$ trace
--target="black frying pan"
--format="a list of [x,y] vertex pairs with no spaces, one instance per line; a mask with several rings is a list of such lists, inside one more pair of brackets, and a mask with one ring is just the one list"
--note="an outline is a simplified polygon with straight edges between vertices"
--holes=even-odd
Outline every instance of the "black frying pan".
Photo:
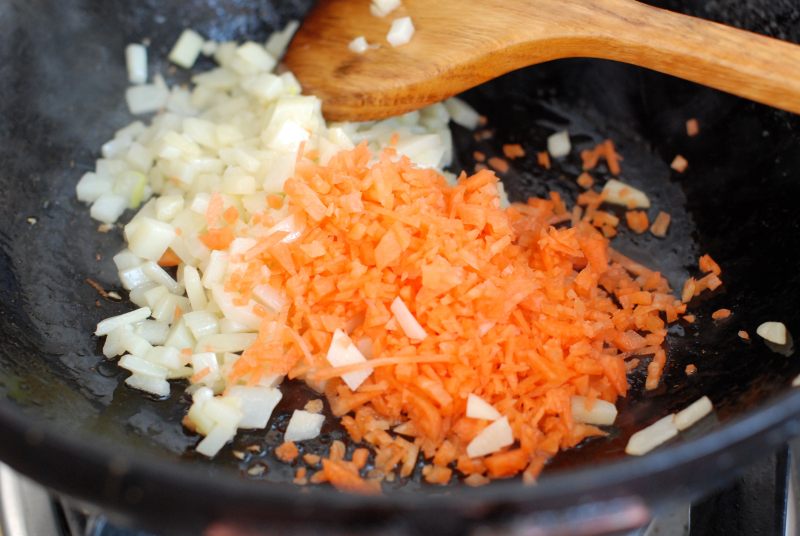
[[[474,149],[497,154],[502,143],[519,142],[533,155],[555,128],[569,128],[579,149],[611,136],[625,158],[623,177],[644,186],[658,207],[674,216],[669,237],[664,241],[622,233],[616,244],[624,253],[663,271],[676,288],[694,270],[698,255],[707,251],[724,267],[724,288],[692,302],[698,322],[674,327],[668,340],[670,360],[661,388],[644,394],[641,370],[632,376],[632,395],[620,404],[618,426],[607,439],[594,440],[556,458],[535,488],[509,480],[476,490],[457,484],[435,489],[412,480],[376,498],[353,497],[324,487],[298,488],[288,483],[292,471],[263,452],[240,463],[227,447],[212,463],[188,450],[199,440],[179,425],[189,401],[178,395],[160,402],[126,388],[116,364],[105,362],[91,333],[97,320],[130,308],[127,304],[105,301],[84,280],[90,276],[109,290],[118,286],[110,256],[123,245],[120,231],[99,235],[87,209],[74,199],[74,187],[81,174],[92,167],[101,143],[131,119],[125,109],[123,48],[128,42],[151,39],[151,64],[156,70],[182,28],[188,25],[215,39],[261,38],[310,7],[305,1],[267,3],[250,0],[158,1],[7,0],[0,5],[0,377],[0,459],[60,492],[101,505],[166,533],[191,532],[217,521],[261,522],[278,534],[300,526],[353,531],[387,528],[457,533],[481,523],[553,523],[547,512],[568,510],[565,519],[602,529],[637,523],[672,500],[693,498],[732,477],[738,469],[800,432],[800,396],[788,387],[800,370],[798,359],[773,353],[753,333],[764,320],[780,319],[799,334],[800,254],[800,122],[797,117],[640,69],[601,61],[565,60],[514,73],[470,92],[465,98],[489,118],[495,137],[477,143],[469,132],[455,129],[459,168],[471,168]],[[793,0],[703,2],[699,0],[659,4],[791,40],[800,41],[800,9]],[[643,459],[626,457],[622,451],[630,433],[705,394],[714,401],[717,416]],[[504,182],[512,198],[519,200],[554,189],[571,199],[579,163],[574,156],[546,173],[529,158],[517,163]],[[277,445],[288,414],[313,394],[298,386],[286,395],[270,432],[243,434],[234,447]],[[344,433],[329,419],[322,437],[308,448],[320,450]],[[678,152],[687,157],[691,166],[683,176],[672,173],[667,165]],[[710,312],[728,306],[735,314],[727,322],[711,322]],[[683,122],[698,117],[703,133],[687,139]],[[270,467],[260,478],[247,477],[245,469],[256,462]],[[605,526],[596,516],[616,511],[621,514]],[[736,334],[746,328],[755,339],[746,344]],[[683,368],[695,362],[699,372],[687,379]]]

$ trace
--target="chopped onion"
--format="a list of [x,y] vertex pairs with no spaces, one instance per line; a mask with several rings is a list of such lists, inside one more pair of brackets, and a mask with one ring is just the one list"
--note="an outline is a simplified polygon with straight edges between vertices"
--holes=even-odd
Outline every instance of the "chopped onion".
[[758,326],[756,331],[759,336],[768,341],[780,345],[785,345],[787,342],[787,328],[782,322],[772,321],[767,321]]
[[678,433],[678,429],[675,424],[675,415],[670,414],[647,427],[633,434],[630,438],[626,447],[625,452],[630,455],[643,455],[647,453],[676,436]]
[[196,344],[196,348],[200,350],[219,353],[222,352],[240,352],[251,346],[255,341],[257,337],[257,333],[226,333],[222,334],[217,334],[207,335],[199,339]]
[[128,206],[128,200],[122,196],[107,192],[100,195],[93,203],[90,210],[90,216],[94,219],[104,223],[114,223],[122,214]]
[[630,208],[650,208],[650,200],[644,192],[616,179],[611,179],[606,182],[602,192],[605,196],[605,201],[609,203],[620,205]]
[[571,144],[568,131],[561,131],[548,137],[547,142],[548,151],[553,158],[561,158],[567,156],[571,150]]
[[684,409],[675,414],[674,423],[678,430],[682,431],[687,429],[699,421],[712,412],[713,408],[713,404],[707,396],[704,396],[699,399]]
[[142,84],[146,82],[147,78],[147,50],[142,44],[129,44],[125,50],[126,63],[129,81],[133,84]]
[[216,315],[208,311],[203,310],[199,310],[183,314],[184,320],[195,338],[199,340],[208,335],[218,334],[219,330],[219,323]]
[[133,324],[146,319],[151,315],[151,311],[147,306],[133,311],[116,316],[107,318],[99,322],[96,327],[95,336],[101,336],[106,335],[118,327]]
[[508,417],[502,417],[489,425],[473,438],[471,442],[467,445],[467,455],[471,458],[479,457],[494,453],[507,446],[511,445],[514,441],[513,432],[508,421]]
[[145,259],[155,261],[159,260],[162,256],[175,236],[175,231],[172,225],[149,217],[143,217],[128,224],[125,229],[125,233],[128,240],[128,247],[133,253]]
[[138,374],[133,374],[124,381],[129,386],[133,388],[153,394],[158,396],[165,397],[169,396],[170,392],[170,385],[166,379],[157,378]]
[[375,16],[380,18],[384,17],[396,9],[401,5],[401,0],[372,0],[370,6],[370,10],[371,14]]
[[575,422],[594,425],[612,425],[617,417],[617,409],[614,404],[600,399],[595,399],[591,408],[587,410],[587,400],[584,396],[571,396],[571,405],[573,418]]
[[98,175],[92,172],[87,172],[80,179],[76,187],[76,191],[78,200],[91,203],[95,201],[103,195],[112,192],[113,182],[106,177]]
[[[339,367],[366,362],[366,358],[354,344],[345,332],[340,329],[336,329],[333,335],[326,357],[327,361],[334,367]],[[370,367],[365,369],[349,372],[341,375],[342,379],[353,392],[374,372]]]
[[361,54],[368,50],[369,46],[366,40],[363,36],[358,36],[351,41],[348,46],[349,50],[356,53]]
[[168,57],[170,61],[184,68],[189,69],[193,66],[204,45],[204,38],[194,31],[190,29],[186,29],[182,33],[172,49]]
[[241,428],[248,428],[261,429],[265,428],[275,408],[280,401],[282,397],[280,390],[270,387],[256,387],[234,386],[228,389],[228,396],[240,399],[243,414],[238,426]]
[[148,113],[157,111],[165,107],[169,96],[168,89],[156,84],[144,84],[130,87],[126,92],[126,100],[130,113],[135,115]]
[[161,366],[151,363],[143,358],[138,357],[134,355],[124,355],[119,362],[120,367],[140,376],[146,376],[159,379],[165,379],[167,375],[167,369]]
[[455,97],[453,97],[444,101],[444,105],[448,112],[452,121],[461,126],[468,129],[473,130],[479,125],[480,119],[480,115],[468,104],[464,101]]
[[291,441],[295,442],[313,439],[319,435],[325,419],[324,415],[313,413],[303,410],[294,410],[286,429],[284,439],[287,443]]
[[407,307],[400,297],[396,297],[392,303],[390,309],[394,317],[408,338],[415,341],[422,341],[428,336],[424,329],[419,323]]
[[284,54],[295,33],[301,24],[296,20],[290,20],[286,25],[283,30],[274,32],[271,34],[264,47],[269,54],[276,59],[280,59]]
[[386,39],[394,48],[408,43],[411,39],[415,31],[413,24],[410,17],[403,17],[394,20],[388,33]]
[[501,414],[492,406],[482,398],[470,393],[467,398],[466,415],[468,418],[483,419],[492,421],[502,418]]

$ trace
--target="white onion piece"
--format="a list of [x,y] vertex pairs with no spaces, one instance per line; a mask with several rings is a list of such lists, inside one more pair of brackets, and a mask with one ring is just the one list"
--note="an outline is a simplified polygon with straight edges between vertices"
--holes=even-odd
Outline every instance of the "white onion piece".
[[127,88],[125,96],[127,105],[131,114],[138,115],[157,111],[165,107],[170,93],[164,87],[154,84],[144,84]]
[[390,309],[398,323],[408,338],[415,341],[419,341],[424,340],[428,335],[413,315],[400,297],[396,297],[392,303]]
[[108,192],[101,194],[93,203],[90,209],[90,216],[94,219],[104,223],[114,223],[122,214],[128,206],[128,200],[122,196]]
[[189,69],[193,66],[204,44],[204,38],[191,29],[185,29],[182,33],[172,49],[168,57],[170,61],[184,68]]
[[165,368],[169,370],[175,370],[180,369],[183,365],[183,360],[181,357],[180,352],[176,348],[161,346],[155,346],[145,356],[146,360],[154,364]]
[[204,287],[210,289],[220,284],[228,268],[229,256],[227,252],[215,250],[210,253],[209,261],[204,271],[202,279],[202,283]]
[[615,405],[609,402],[599,399],[594,400],[591,410],[587,408],[587,398],[576,395],[571,397],[571,405],[573,418],[575,422],[594,425],[605,426],[612,425],[617,417],[617,409]]
[[371,14],[375,16],[380,18],[384,17],[396,9],[401,5],[401,0],[372,0],[370,6],[370,10]]
[[480,120],[480,116],[471,106],[461,99],[453,97],[444,101],[444,105],[448,112],[452,121],[461,126],[468,129],[473,130],[478,127]]
[[102,351],[105,357],[112,358],[121,355],[125,352],[124,337],[124,333],[132,328],[127,323],[126,325],[122,325],[112,330],[106,337]]
[[160,197],[156,201],[156,218],[162,221],[167,222],[171,221],[184,207],[184,198],[180,195],[165,195]]
[[177,294],[183,294],[183,287],[159,265],[152,261],[148,261],[142,264],[142,269],[146,276],[153,282],[164,286],[170,293]]
[[89,203],[93,202],[100,198],[103,194],[111,193],[113,185],[112,181],[105,177],[92,172],[87,172],[80,179],[76,186],[76,192],[78,200]]
[[507,417],[502,417],[489,425],[473,438],[473,439],[467,446],[467,455],[471,458],[479,457],[494,453],[507,446],[514,443],[513,432],[508,421]]
[[112,259],[118,270],[123,270],[139,266],[142,263],[142,259],[128,250],[129,249],[125,249],[116,254]]
[[348,49],[353,52],[360,54],[364,53],[368,50],[369,46],[364,36],[358,36],[351,41],[348,45]]
[[282,397],[281,391],[275,388],[267,387],[257,387],[235,386],[228,389],[228,396],[240,399],[242,411],[243,415],[239,423],[239,428],[261,429],[265,428],[275,408],[280,401]]
[[170,383],[164,379],[141,375],[139,374],[133,374],[124,381],[129,386],[133,388],[153,394],[158,396],[165,397],[169,396],[170,392]]
[[215,334],[219,332],[219,324],[216,315],[207,311],[201,310],[184,314],[183,319],[195,338],[200,339],[205,336]]
[[130,354],[137,356],[142,357],[152,350],[152,345],[145,339],[131,330],[127,330],[121,334],[121,341],[124,348]]
[[296,20],[290,20],[283,29],[284,30],[273,32],[268,39],[264,47],[269,54],[276,59],[280,59],[284,54],[295,33],[301,24]]
[[239,352],[243,351],[252,345],[255,341],[257,337],[257,333],[227,333],[223,334],[217,334],[207,335],[199,339],[196,344],[196,349],[205,352],[214,352],[218,353],[225,352]]
[[699,399],[684,409],[675,414],[674,423],[676,427],[679,431],[684,431],[699,421],[712,412],[713,408],[713,404],[707,396],[704,396]]
[[144,307],[133,311],[105,319],[99,322],[96,327],[95,336],[101,336],[106,335],[118,327],[132,324],[147,319],[151,314],[151,309]]
[[766,340],[779,345],[785,345],[787,342],[787,328],[782,322],[772,321],[762,323],[758,326],[756,331],[759,336]]
[[177,323],[173,324],[169,334],[165,343],[165,345],[180,350],[187,348],[193,348],[195,343],[194,338],[182,318]]
[[[334,333],[326,357],[327,361],[334,367],[339,367],[366,362],[367,360],[344,331],[337,329]],[[349,372],[341,375],[342,379],[349,388],[354,392],[374,371],[370,368],[365,369]]]
[[647,427],[633,434],[630,438],[626,447],[625,452],[630,455],[643,455],[647,453],[676,436],[678,433],[678,429],[675,424],[675,416],[670,414]]
[[138,323],[134,327],[134,333],[135,333],[143,338],[152,345],[162,345],[166,340],[169,333],[169,325],[166,323],[148,319]]
[[473,394],[469,394],[467,399],[466,414],[467,418],[482,419],[493,421],[502,418],[501,414],[492,406],[482,398]]
[[236,431],[236,427],[234,426],[217,424],[211,431],[196,447],[197,452],[206,456],[212,458],[230,441],[235,437]]
[[311,413],[304,410],[295,410],[292,415],[286,429],[284,440],[287,442],[295,442],[313,439],[319,435],[325,418],[322,414]]
[[605,201],[609,203],[620,205],[630,208],[650,208],[650,201],[648,197],[644,192],[616,179],[610,179],[605,183],[602,193],[605,194]]
[[415,31],[415,29],[410,17],[403,17],[394,20],[387,35],[386,39],[394,48],[408,43],[411,39]]
[[134,222],[129,223],[126,227],[126,235],[129,241],[128,247],[134,254],[145,259],[155,261],[159,260],[164,253],[175,236],[175,230],[170,224],[148,217],[143,217],[137,221],[132,233],[128,234],[128,227],[131,227]]
[[152,363],[142,358],[129,354],[123,356],[118,363],[120,367],[140,376],[146,376],[159,379],[165,379],[168,372],[166,368]]
[[571,150],[571,144],[568,131],[561,131],[548,137],[547,142],[548,151],[553,158],[561,158],[567,156]]

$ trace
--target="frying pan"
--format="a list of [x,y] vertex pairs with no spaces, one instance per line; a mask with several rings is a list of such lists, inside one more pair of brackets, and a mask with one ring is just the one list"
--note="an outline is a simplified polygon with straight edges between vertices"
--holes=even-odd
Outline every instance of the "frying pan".
[[[310,8],[308,1],[195,0],[179,2],[104,0],[7,0],[0,5],[0,427],[0,459],[62,494],[106,508],[125,520],[170,534],[191,533],[230,522],[259,526],[268,533],[359,532],[372,531],[462,533],[480,526],[500,526],[512,532],[533,526],[608,531],[639,523],[674,501],[693,499],[732,478],[737,471],[800,432],[800,393],[791,391],[790,382],[800,371],[798,359],[774,353],[754,333],[762,321],[779,320],[799,334],[800,238],[800,121],[797,117],[655,73],[604,61],[566,60],[516,72],[469,92],[465,98],[488,117],[495,136],[477,142],[471,133],[455,127],[456,169],[474,167],[473,150],[496,154],[503,143],[521,143],[530,156],[543,148],[548,133],[568,127],[578,150],[610,136],[624,157],[623,178],[648,191],[656,207],[672,214],[673,224],[666,240],[622,232],[615,244],[622,252],[663,272],[675,288],[694,271],[698,255],[708,252],[723,266],[724,287],[691,303],[698,322],[673,326],[668,341],[670,361],[660,388],[644,393],[641,369],[631,376],[632,395],[620,403],[619,421],[609,434],[556,457],[536,486],[526,487],[514,479],[473,490],[456,482],[446,487],[428,487],[415,479],[389,487],[381,497],[354,497],[323,486],[299,488],[290,484],[291,468],[276,462],[265,447],[279,443],[289,413],[315,395],[302,387],[289,388],[268,432],[245,433],[211,462],[191,452],[198,439],[179,424],[189,402],[175,386],[171,400],[154,400],[123,386],[124,373],[102,357],[92,332],[97,320],[129,309],[129,305],[103,299],[84,280],[91,277],[109,291],[118,287],[111,257],[123,245],[120,229],[102,235],[74,195],[76,180],[94,164],[100,145],[130,119],[122,97],[126,83],[122,49],[129,42],[150,39],[151,74],[169,67],[161,62],[183,27],[191,27],[213,39],[260,39]],[[789,40],[800,41],[800,9],[793,0],[685,1],[658,4]],[[705,394],[714,401],[716,415],[647,457],[627,457],[622,453],[629,434]],[[546,172],[526,156],[503,178],[512,200],[556,190],[573,199],[579,163],[573,156]],[[305,447],[318,452],[345,433],[329,418],[320,438]],[[679,153],[691,163],[685,174],[672,173],[668,164]],[[683,125],[691,116],[700,120],[701,135],[688,139]],[[722,306],[734,310],[731,319],[714,323],[709,314]],[[245,461],[233,457],[232,448],[249,452]],[[750,343],[736,336],[740,328],[752,333]],[[687,378],[684,368],[694,362],[699,372]],[[186,79],[185,73],[172,72],[174,83]]]

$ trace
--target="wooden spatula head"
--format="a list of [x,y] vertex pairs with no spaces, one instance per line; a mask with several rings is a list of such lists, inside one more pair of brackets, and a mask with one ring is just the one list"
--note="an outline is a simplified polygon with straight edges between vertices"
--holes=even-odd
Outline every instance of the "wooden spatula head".
[[[285,62],[299,79],[305,92],[321,97],[325,116],[330,120],[370,120],[401,114],[442,100],[512,70],[542,62],[565,57],[591,57],[618,60],[658,70],[791,111],[800,112],[800,47],[740,30],[654,8],[632,0],[403,0],[402,6],[382,19],[371,14],[368,0],[321,0],[304,22],[288,50]],[[410,15],[416,30],[410,42],[395,48],[385,40],[393,19]],[[362,35],[372,47],[361,54],[349,50],[349,42]]]

